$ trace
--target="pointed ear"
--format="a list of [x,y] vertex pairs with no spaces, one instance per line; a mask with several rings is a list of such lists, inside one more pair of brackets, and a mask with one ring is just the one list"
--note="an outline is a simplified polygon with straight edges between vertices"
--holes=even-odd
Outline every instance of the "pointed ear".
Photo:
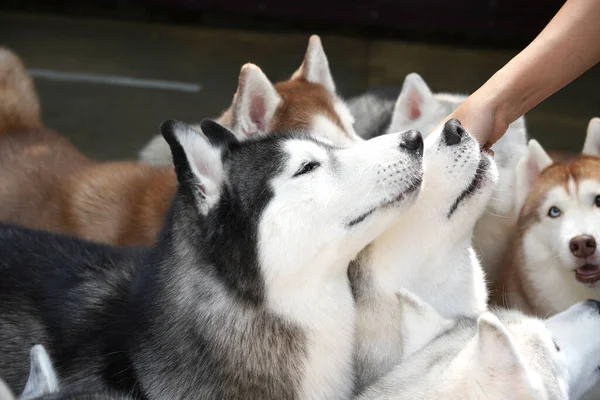
[[517,164],[516,179],[516,200],[517,214],[521,210],[529,193],[535,185],[540,174],[544,169],[550,166],[553,162],[549,155],[545,151],[538,141],[531,139],[528,143],[527,150],[521,159]]
[[596,117],[591,119],[588,125],[586,137],[582,153],[591,156],[600,157],[600,118]]
[[334,93],[336,89],[329,66],[328,60],[323,48],[320,38],[316,35],[311,35],[308,46],[303,62],[298,70],[292,75],[292,79],[298,79],[303,78],[310,82],[311,82],[323,85],[328,91]]
[[204,215],[217,203],[220,196],[221,187],[224,179],[224,171],[222,157],[224,149],[233,141],[237,140],[233,134],[224,127],[213,121],[202,121],[201,126],[203,133],[198,132],[183,122],[170,120],[161,123],[161,132],[170,147],[176,172],[180,186],[188,190],[193,194],[198,212]]
[[508,331],[502,324],[498,318],[489,312],[485,312],[477,319],[476,350],[476,368],[481,368],[494,371],[495,374],[501,376],[513,374],[520,371],[524,368],[524,364],[520,355]]
[[50,359],[45,349],[42,345],[34,345],[30,351],[30,374],[23,392],[20,399],[24,400],[37,398],[43,395],[58,392],[58,380]]
[[406,76],[399,96],[395,105],[392,117],[392,127],[397,126],[402,126],[408,122],[418,120],[426,110],[436,103],[433,93],[420,75],[416,73],[411,73]]
[[14,396],[11,391],[3,380],[0,377],[0,399],[7,400],[15,400]]
[[450,328],[453,322],[440,315],[438,311],[429,304],[411,292],[401,289],[396,294],[401,308],[403,321],[402,328],[403,332],[402,336],[403,340],[403,359],[417,352],[442,332]]
[[262,135],[266,134],[268,131],[276,111],[282,100],[271,81],[265,75],[260,68],[252,64],[247,64],[242,67],[239,78],[238,87],[232,106],[232,121],[231,125],[234,131],[240,134],[241,138],[246,138],[257,134]]

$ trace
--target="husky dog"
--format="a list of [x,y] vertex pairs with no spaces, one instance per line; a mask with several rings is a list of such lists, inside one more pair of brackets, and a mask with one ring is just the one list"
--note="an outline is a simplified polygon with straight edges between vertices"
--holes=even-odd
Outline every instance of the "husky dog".
[[600,252],[597,247],[600,236],[600,118],[595,118],[590,121],[582,154],[570,161],[554,163],[538,142],[534,140],[529,141],[527,154],[519,164],[518,170],[517,203],[520,210],[517,233],[514,238],[514,248],[507,261],[507,268],[495,291],[495,300],[497,304],[518,308],[526,312],[541,316],[551,315],[567,308],[573,304],[588,298],[600,299]]
[[[7,49],[0,48],[0,172],[0,221],[77,236],[88,240],[117,245],[152,245],[155,240],[176,189],[177,181],[172,166],[152,166],[143,162],[101,162],[89,159],[63,137],[40,123],[39,105],[32,81],[19,58]],[[345,105],[335,94],[335,88],[324,52],[318,37],[312,37],[302,66],[292,79],[273,85],[257,66],[245,65],[240,74],[238,91],[230,108],[221,119],[233,128],[240,137],[258,136],[275,131],[303,130],[317,133],[337,146],[346,146],[361,139],[352,130],[352,119]],[[165,152],[170,151],[165,141],[161,138]],[[169,153],[165,160],[172,160]]]
[[[423,306],[424,311],[421,315],[430,316],[430,326],[425,329],[427,338],[437,334],[434,339],[419,350],[421,343],[412,341],[414,354],[395,367],[391,372],[371,386],[360,396],[361,400],[423,399],[430,400],[442,398],[453,399],[483,399],[576,400],[600,382],[600,339],[597,334],[600,330],[600,303],[593,299],[576,304],[562,313],[544,321],[515,311],[485,312],[477,318],[457,318],[449,330],[441,316],[435,316],[431,307]],[[416,322],[420,325],[427,324],[423,317]]]
[[460,315],[475,316],[486,310],[487,292],[483,272],[471,244],[472,231],[493,190],[497,175],[496,167],[492,157],[481,149],[477,141],[467,133],[456,119],[446,121],[443,127],[428,136],[425,142],[423,166],[424,172],[423,184],[416,203],[393,225],[364,250],[350,266],[349,273],[357,306],[357,364],[359,387],[363,387],[385,372],[404,357],[403,335],[405,320],[396,298],[397,291],[404,288],[425,299],[445,317],[451,318]]
[[[397,132],[414,129],[422,132],[426,135],[432,131],[465,100],[467,96],[445,93],[433,93],[423,79],[417,73],[411,73],[406,77],[401,90],[394,88],[381,88],[372,90],[347,102],[355,120],[355,129],[360,136],[367,138],[390,132]],[[508,127],[505,135],[492,146],[499,172],[498,183],[485,212],[474,229],[474,245],[482,262],[489,283],[496,282],[504,255],[508,249],[509,238],[515,227],[517,215],[514,211],[514,188],[516,164],[525,151],[527,138],[525,122],[524,118],[520,118]]]
[[157,244],[149,250],[111,247],[49,233],[9,227],[0,228],[0,362],[0,374],[15,391],[21,390],[27,373],[24,358],[31,342],[44,345],[55,363],[60,381],[67,387],[84,386],[90,390],[115,390],[152,399],[347,399],[355,388],[353,360],[355,309],[347,274],[348,265],[358,252],[390,226],[416,199],[422,178],[423,141],[418,131],[387,135],[340,150],[315,138],[312,132],[281,133],[240,142],[230,131],[211,121],[203,122],[201,134],[178,122],[163,123],[161,131],[171,147],[179,186]]
[[[353,127],[354,119],[343,100],[336,93],[336,88],[319,35],[313,35],[310,39],[304,60],[300,67],[292,76],[290,80],[280,82],[273,85],[259,68],[248,64],[243,68],[240,77],[240,84],[231,105],[216,121],[232,129],[240,140],[255,135],[263,135],[273,131],[280,131],[291,128],[300,128],[316,132],[338,145],[355,143],[359,138]],[[157,135],[140,151],[140,159],[153,165],[171,165],[172,161],[169,147],[161,135]],[[199,130],[199,126],[193,125],[194,129]]]

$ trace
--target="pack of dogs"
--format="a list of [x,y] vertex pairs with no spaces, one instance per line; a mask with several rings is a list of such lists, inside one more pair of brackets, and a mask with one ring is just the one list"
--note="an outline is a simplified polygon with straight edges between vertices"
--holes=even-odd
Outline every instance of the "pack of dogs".
[[600,396],[600,250],[600,118],[591,119],[581,155],[544,150],[534,138],[529,141],[524,117],[514,122],[491,150],[484,148],[456,119],[444,120],[467,96],[433,92],[419,74],[408,74],[401,88],[375,88],[345,102],[338,92],[319,36],[311,36],[301,66],[284,81],[272,83],[256,64],[243,65],[232,102],[219,117],[189,123],[166,120],[135,161],[106,162],[89,159],[60,134],[43,125],[36,89],[22,61],[6,47],[0,51],[0,399],[90,400],[173,399],[522,399],[541,400],[592,399]]

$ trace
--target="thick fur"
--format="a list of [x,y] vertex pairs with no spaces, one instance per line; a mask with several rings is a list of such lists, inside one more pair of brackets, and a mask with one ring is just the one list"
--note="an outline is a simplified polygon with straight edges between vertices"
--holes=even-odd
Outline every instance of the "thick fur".
[[[118,245],[153,245],[176,188],[176,181],[169,153],[168,161],[171,166],[154,167],[142,162],[98,162],[87,158],[64,138],[39,124],[39,107],[31,81],[19,59],[4,48],[0,53],[0,114],[0,198],[0,221],[73,235],[89,240]],[[273,85],[255,65],[245,65],[241,72],[238,91],[230,108],[221,119],[231,126],[244,138],[272,132],[310,128],[336,145],[347,145],[360,139],[353,131],[350,114],[330,86],[332,80],[326,58],[318,37],[312,37],[304,63],[319,71],[323,84],[305,75]],[[269,111],[268,105],[274,103],[278,106]],[[167,152],[166,142],[161,138]]]
[[[290,80],[279,82],[273,85],[260,69],[250,64],[243,67],[239,79],[239,85],[232,104],[216,121],[232,129],[241,140],[254,135],[263,135],[273,131],[283,131],[291,129],[301,129],[316,132],[336,145],[347,145],[357,142],[359,138],[353,127],[354,120],[346,104],[336,93],[335,85],[319,35],[313,35],[310,39],[304,59],[300,67],[292,76]],[[140,159],[153,165],[172,165],[169,147],[161,135],[157,135],[140,151]],[[194,125],[196,131],[201,127]]]
[[386,229],[415,201],[422,178],[422,141],[419,135],[390,134],[343,150],[314,139],[314,133],[283,133],[241,142],[230,131],[210,121],[202,124],[203,135],[182,124],[173,121],[163,124],[163,133],[171,147],[179,186],[159,240],[152,249],[115,248],[58,235],[19,228],[0,228],[0,351],[3,356],[0,374],[17,393],[21,391],[28,375],[27,355],[31,344],[42,344],[48,351],[64,387],[84,387],[91,391],[114,390],[150,399],[316,399],[347,399],[354,390],[354,366],[353,361],[355,309],[347,274],[347,266],[357,253]]
[[[491,156],[481,151],[478,142],[468,134],[456,120],[452,120],[425,139],[424,170],[424,181],[416,203],[389,229],[362,252],[348,270],[355,294],[357,309],[357,365],[359,386],[363,387],[383,374],[404,357],[403,336],[405,320],[402,309],[398,305],[397,292],[403,288],[426,300],[445,317],[452,318],[461,315],[476,316],[486,309],[487,293],[483,272],[471,244],[473,228],[478,218],[482,214],[492,192],[498,174]],[[457,130],[462,130],[462,137],[450,146],[447,141],[448,135]]]
[[[437,336],[424,346],[414,342],[413,354],[365,391],[359,399],[366,400],[420,399],[424,400],[443,399],[482,399],[577,400],[587,391],[600,382],[600,340],[597,333],[600,328],[599,303],[592,300],[580,303],[545,321],[526,316],[517,311],[485,312],[477,318],[462,317],[455,320],[451,328],[447,327],[448,322],[430,313],[430,321],[426,336],[431,337],[437,330]],[[426,326],[426,320],[422,318],[416,323]]]
[[[579,235],[588,235],[596,240],[600,241],[600,204],[596,204],[595,199],[600,193],[600,119],[595,118],[590,121],[584,148],[581,154],[566,162],[554,162],[537,141],[530,141],[528,151],[519,164],[517,196],[520,211],[517,232],[514,238],[513,249],[506,259],[507,268],[494,293],[496,304],[520,309],[538,316],[543,316],[555,314],[584,299],[600,299],[600,288],[597,278],[584,282],[577,278],[577,269],[587,264],[596,268],[600,263],[600,252],[596,250],[586,258],[577,257],[570,249],[570,241]],[[549,215],[551,207],[558,207],[559,215],[553,218]]]
[[[355,119],[355,129],[360,136],[367,138],[390,132],[398,132],[410,129],[415,129],[422,132],[426,135],[433,131],[441,122],[465,100],[467,96],[447,93],[433,93],[423,79],[416,73],[407,75],[402,88],[384,88],[374,89],[358,97],[349,100],[348,104]],[[499,173],[498,182],[484,213],[474,229],[474,246],[485,270],[488,281],[492,283],[496,281],[500,272],[504,255],[509,250],[510,238],[515,228],[517,216],[514,210],[515,171],[518,161],[525,151],[527,136],[524,118],[520,118],[508,127],[505,135],[492,146]]]

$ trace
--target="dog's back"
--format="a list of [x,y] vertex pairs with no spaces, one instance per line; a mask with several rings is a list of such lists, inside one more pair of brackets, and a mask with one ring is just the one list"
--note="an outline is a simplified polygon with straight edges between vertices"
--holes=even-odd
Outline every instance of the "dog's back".
[[3,356],[0,365],[0,375],[16,394],[22,391],[29,372],[29,352],[32,344],[41,344],[48,348],[55,363],[59,377],[63,377],[66,385],[73,379],[90,390],[106,390],[105,382],[111,374],[121,372],[120,378],[124,381],[128,380],[126,354],[107,338],[115,337],[121,334],[126,325],[121,316],[122,304],[126,300],[133,267],[127,259],[136,249],[123,250],[86,242],[60,235],[9,226],[0,226],[0,248],[2,255],[0,262],[0,351]]

